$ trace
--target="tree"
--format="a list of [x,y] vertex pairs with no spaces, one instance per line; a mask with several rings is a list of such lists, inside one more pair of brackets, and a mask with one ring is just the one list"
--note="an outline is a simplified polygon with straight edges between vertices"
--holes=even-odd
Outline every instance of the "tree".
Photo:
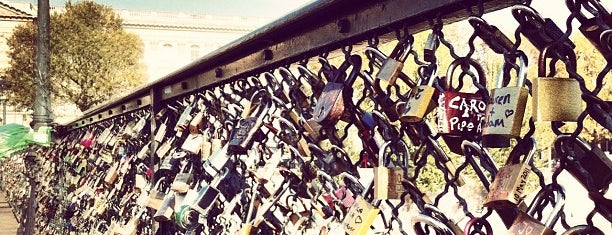
[[[51,82],[49,87],[53,102],[67,102],[74,103],[82,112],[115,96],[128,92],[136,86],[144,83],[143,68],[139,61],[143,53],[143,45],[137,35],[123,31],[122,21],[114,12],[112,8],[89,1],[83,1],[76,3],[66,3],[65,12],[55,13],[51,16],[50,44],[51,59],[50,72]],[[28,108],[32,107],[35,88],[34,81],[36,70],[35,66],[36,40],[37,27],[35,23],[26,23],[15,28],[12,36],[8,39],[10,66],[5,72],[5,78],[7,85],[7,94],[9,102],[17,107]]]

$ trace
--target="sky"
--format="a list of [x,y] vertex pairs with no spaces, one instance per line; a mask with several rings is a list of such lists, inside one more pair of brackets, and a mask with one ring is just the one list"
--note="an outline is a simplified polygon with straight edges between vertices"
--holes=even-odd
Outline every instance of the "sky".
[[[313,1],[311,0],[94,0],[94,2],[109,6],[117,10],[127,9],[128,10],[148,10],[155,11],[201,13],[220,15],[242,15],[271,17],[276,18],[287,14]],[[49,0],[51,6],[64,6],[68,0]],[[37,0],[9,0],[13,2],[29,2],[37,5]],[[72,0],[73,3],[79,0]]]

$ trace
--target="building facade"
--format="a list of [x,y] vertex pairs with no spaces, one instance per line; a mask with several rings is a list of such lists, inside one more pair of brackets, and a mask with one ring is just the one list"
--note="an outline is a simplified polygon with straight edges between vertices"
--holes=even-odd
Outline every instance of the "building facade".
[[[122,10],[114,10],[123,20],[124,29],[139,36],[143,42],[144,52],[142,63],[146,68],[145,75],[148,82],[162,78],[166,75],[223,46],[270,22],[274,18],[237,16],[224,16],[188,13]],[[31,22],[36,18],[37,10],[35,5],[29,3],[5,1],[0,1],[0,72],[9,66],[7,39],[12,35],[13,30],[17,25],[27,22]],[[56,122],[61,123],[71,120],[81,114],[75,107],[59,107],[54,104],[53,117]],[[7,118],[8,123],[2,120],[1,124],[10,123],[15,123],[27,125],[30,121],[31,114],[8,107]],[[60,12],[64,9],[60,6],[51,6],[51,12]],[[58,116],[61,114],[70,114],[70,116]],[[0,94],[0,104],[2,99]]]

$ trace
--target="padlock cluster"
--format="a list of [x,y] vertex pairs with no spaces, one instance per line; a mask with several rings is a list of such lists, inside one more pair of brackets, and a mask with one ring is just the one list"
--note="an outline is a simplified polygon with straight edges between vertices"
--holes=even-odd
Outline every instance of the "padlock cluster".
[[[612,160],[600,149],[580,137],[585,116],[590,115],[606,132],[612,129],[609,102],[598,97],[599,90],[606,89],[602,81],[609,73],[610,65],[600,71],[595,90],[587,90],[584,79],[576,71],[577,61],[573,43],[562,30],[527,4],[516,4],[511,12],[520,25],[516,32],[528,40],[539,50],[538,77],[527,79],[528,55],[520,49],[522,43],[513,41],[476,14],[467,19],[478,37],[503,58],[494,87],[488,87],[485,70],[473,57],[473,49],[464,57],[457,56],[452,46],[444,37],[441,20],[434,22],[423,51],[412,49],[416,39],[405,30],[397,30],[397,41],[388,57],[372,39],[364,50],[353,51],[351,46],[343,47],[340,58],[327,58],[327,51],[319,56],[236,79],[168,100],[158,109],[147,107],[70,131],[49,148],[35,148],[41,168],[39,214],[53,219],[41,220],[37,228],[41,233],[130,234],[367,234],[376,232],[396,234],[490,234],[507,231],[511,234],[554,234],[554,230],[573,234],[609,232],[612,208],[606,192],[612,179]],[[567,2],[573,17],[583,24],[580,29],[610,63],[612,59],[612,16],[596,0]],[[564,214],[566,191],[556,177],[562,172],[568,172],[583,186],[594,205],[586,224],[568,224]],[[537,145],[534,135],[535,122],[550,122],[555,135],[554,148],[559,164],[553,170],[552,179],[546,179],[534,163]],[[423,175],[427,166],[441,172],[443,191],[437,194],[421,190]],[[3,185],[12,188],[11,201],[22,201],[26,194],[13,188],[28,189],[24,180]],[[503,166],[498,167],[489,149],[506,148],[511,150]],[[528,176],[537,175],[539,188],[532,198],[525,199]],[[471,202],[465,184],[485,191],[484,202]],[[447,68],[441,68],[439,46],[446,46],[454,59]],[[557,60],[564,64],[569,78],[555,77],[546,72],[547,66],[554,73]],[[416,79],[411,78],[404,67],[410,56],[414,56]],[[459,209],[451,213],[440,204],[449,198],[457,202]],[[560,127],[569,122],[579,123],[575,131],[563,134]],[[593,19],[577,14],[588,3]],[[608,221],[602,226],[591,221],[596,214]],[[473,169],[475,177],[466,177],[467,168]]]

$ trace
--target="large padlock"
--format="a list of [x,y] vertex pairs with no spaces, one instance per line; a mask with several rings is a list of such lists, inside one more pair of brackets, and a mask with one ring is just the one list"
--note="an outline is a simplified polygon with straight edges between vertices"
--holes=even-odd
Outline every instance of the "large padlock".
[[[527,212],[520,211],[518,216],[512,225],[508,230],[509,234],[519,234],[542,235],[552,235],[556,234],[553,228],[561,213],[565,204],[565,193],[563,187],[560,185],[554,185],[550,184],[543,187],[538,193],[530,205]],[[545,220],[541,221],[535,218],[536,214],[540,214],[543,209],[542,206],[548,205],[554,205],[552,211],[548,212],[549,216]]]
[[228,154],[246,154],[248,150],[252,147],[253,142],[258,131],[261,132],[260,128],[262,126],[264,117],[270,108],[271,104],[270,98],[265,90],[258,90],[250,99],[253,106],[258,106],[254,108],[251,108],[249,116],[239,120],[235,127],[232,130],[228,143]]
[[608,49],[612,42],[606,40],[612,40],[607,38],[604,40],[602,36],[603,32],[612,28],[612,14],[598,1],[590,1],[568,0],[566,3],[569,9],[575,9],[577,8],[582,9],[588,9],[593,16],[592,18],[587,18],[579,9],[575,15],[576,19],[582,24],[578,28],[586,38],[604,55],[612,52]]
[[504,73],[505,62],[500,68],[495,88],[491,90],[491,99],[487,107],[486,112],[485,123],[482,134],[482,138],[483,146],[488,147],[510,147],[510,138],[516,138],[520,136],[526,104],[529,93],[528,89],[524,86],[527,70],[527,59],[525,54],[521,53],[519,57],[520,63],[516,86],[508,87],[503,87]]
[[554,148],[556,157],[560,158],[564,169],[566,170],[574,177],[590,192],[600,191],[608,187],[612,181],[612,162],[603,150],[595,145],[590,145],[583,139],[579,137],[573,138],[569,135],[558,135],[554,143]]
[[168,193],[170,189],[168,186],[165,186],[167,182],[165,177],[161,177],[163,178],[158,179],[154,186],[149,193],[149,195],[148,199],[146,203],[146,206],[152,209],[157,210],[160,208],[164,199]]
[[[332,68],[331,70],[327,71],[329,80],[326,84],[313,110],[313,118],[320,124],[334,125],[337,121],[341,119],[344,113],[346,106],[352,103],[352,95],[353,91],[352,86],[361,68],[361,57],[357,55],[353,55],[343,62],[339,68]],[[347,76],[346,71],[352,65],[351,73]]]
[[[457,59],[451,63],[448,69],[446,79],[446,84],[444,90],[439,96],[438,117],[438,121],[439,133],[445,136],[458,137],[464,139],[481,135],[482,127],[484,123],[485,113],[488,95],[486,89],[486,79],[482,68],[477,62],[470,58],[464,57]],[[465,71],[461,74],[471,74],[472,79],[474,86],[478,89],[476,93],[471,93],[452,90],[452,84],[454,73],[457,67],[468,68],[470,72],[475,69],[476,74]],[[459,141],[459,152],[461,152],[460,147],[461,141]],[[465,83],[462,89],[466,89]],[[463,79],[463,75],[458,78]]]
[[183,143],[181,147],[181,149],[193,154],[199,154],[201,150],[202,144],[203,135],[198,133],[189,133],[189,134]]
[[[547,77],[546,71],[547,63],[546,64],[547,53],[552,49],[549,45],[540,54],[538,62],[538,77],[533,83],[532,92],[533,90],[533,116],[536,121],[563,121],[576,122],[583,109],[581,96],[582,92],[580,88],[579,83],[576,79],[556,77]],[[570,63],[576,64],[576,56],[573,51],[567,52]]]
[[[517,144],[510,154],[510,155],[506,162],[505,166],[501,167],[495,177],[491,186],[484,205],[494,209],[499,209],[516,207],[523,199],[523,192],[526,187],[528,177],[531,171],[531,166],[530,166],[536,151],[536,144],[535,139],[531,138]],[[520,158],[525,150],[529,150],[522,162]]]
[[[401,181],[404,179],[404,170],[408,165],[407,155],[401,156],[398,153],[408,153],[407,145],[403,141],[399,140],[394,143],[394,141],[390,141],[386,142],[380,147],[378,156],[379,160],[379,164],[378,167],[374,167],[374,199],[378,200],[395,199],[400,199],[404,191],[405,191]],[[390,155],[397,153],[396,158],[402,158],[402,164],[394,165]],[[400,146],[404,149],[399,150],[395,147]]]
[[435,99],[436,90],[434,87],[434,82],[438,80],[437,73],[437,64],[430,64],[432,65],[420,67],[420,70],[429,70],[426,74],[422,74],[421,78],[420,85],[412,88],[406,104],[400,117],[398,118],[403,122],[414,123],[422,121],[425,116],[435,108]]
[[193,164],[190,162],[186,163],[180,172],[176,174],[175,178],[171,186],[171,190],[177,193],[185,193],[188,191],[193,180]]
[[390,54],[388,58],[385,59],[376,75],[377,82],[379,83],[383,81],[391,86],[394,85],[398,76],[401,72],[403,68],[403,64],[409,55],[412,50],[412,46],[414,39],[412,35],[406,34],[405,36],[399,39],[397,44]]

